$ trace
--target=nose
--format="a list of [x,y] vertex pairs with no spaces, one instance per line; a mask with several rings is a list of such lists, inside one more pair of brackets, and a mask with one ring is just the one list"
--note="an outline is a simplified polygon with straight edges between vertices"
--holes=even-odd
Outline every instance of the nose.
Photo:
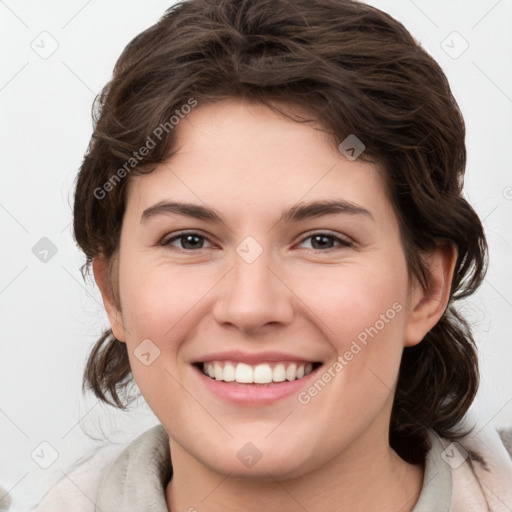
[[213,310],[216,321],[221,324],[234,326],[246,333],[256,333],[264,330],[265,326],[290,323],[293,317],[293,294],[275,263],[270,259],[269,252],[265,250],[255,261],[249,262],[235,252],[233,260],[233,267],[223,280]]

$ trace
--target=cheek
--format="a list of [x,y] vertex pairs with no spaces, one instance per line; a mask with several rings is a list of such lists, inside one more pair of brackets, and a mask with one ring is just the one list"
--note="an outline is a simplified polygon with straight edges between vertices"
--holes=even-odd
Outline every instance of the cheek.
[[[322,322],[316,321],[316,325],[324,325],[323,331],[333,350],[333,357],[319,375],[297,398],[302,413],[317,420],[323,427],[323,439],[327,439],[330,447],[350,442],[351,436],[366,429],[385,408],[390,407],[403,349],[403,335],[405,322],[406,272],[405,263],[392,270],[393,265],[379,268],[363,267],[352,267],[345,273],[339,273],[339,278],[331,279],[329,286],[321,286],[311,303],[311,308],[320,315]],[[351,426],[344,429],[340,425]]]
[[188,397],[179,383],[183,381],[183,365],[179,365],[181,342],[194,335],[194,331],[197,327],[197,315],[201,308],[201,299],[205,297],[215,282],[209,281],[206,275],[192,271],[192,267],[175,269],[162,265],[152,265],[146,261],[143,265],[138,262],[125,260],[125,265],[120,267],[120,291],[127,346],[133,376],[138,387],[150,407],[163,423],[168,421],[169,407],[175,407],[182,403],[187,403]]
[[220,278],[206,265],[200,269],[192,266],[172,266],[161,262],[153,263],[147,259],[126,258],[119,267],[120,291],[127,346],[133,375],[137,384],[151,407],[161,394],[154,392],[164,386],[170,395],[177,397],[182,391],[177,381],[182,382],[187,365],[180,364],[181,350],[185,345],[184,341],[194,338],[204,338],[202,326],[199,320],[208,314],[208,298]]
[[316,325],[324,324],[324,333],[340,351],[348,348],[351,340],[359,338],[364,344],[365,337],[370,336],[369,331],[375,336],[379,333],[399,332],[403,326],[404,314],[398,314],[405,310],[405,303],[407,295],[407,271],[405,261],[398,257],[394,260],[381,258],[370,262],[366,262],[304,274],[304,278],[294,281],[298,296],[307,297],[306,304],[317,316]]
[[[386,400],[395,383],[402,354],[406,315],[405,308],[407,293],[407,269],[405,260],[397,256],[373,261],[371,265],[351,265],[321,279],[312,275],[305,281],[299,294],[310,297],[307,305],[316,315],[315,325],[322,326],[323,334],[334,350],[330,363],[323,374],[325,379],[303,397],[303,402],[314,401],[319,405],[326,399],[333,399],[332,407],[339,407],[343,402],[345,411],[358,411],[357,404],[365,403],[371,409],[371,404],[378,408]],[[336,392],[323,394],[323,399],[316,400],[316,395],[327,386]]]
[[123,318],[126,326],[132,335],[144,336],[158,340],[166,339],[169,343],[174,339],[179,339],[181,333],[190,322],[189,317],[193,315],[193,310],[207,294],[215,282],[210,272],[193,270],[191,266],[187,268],[175,267],[159,263],[154,265],[149,261],[142,265],[127,263],[125,267],[120,269],[122,277],[120,284],[121,300],[123,308]]

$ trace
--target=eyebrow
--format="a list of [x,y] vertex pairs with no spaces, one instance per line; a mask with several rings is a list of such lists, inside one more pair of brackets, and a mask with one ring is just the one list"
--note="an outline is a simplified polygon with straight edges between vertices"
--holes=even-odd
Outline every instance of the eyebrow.
[[[370,211],[354,203],[343,200],[325,200],[306,203],[300,203],[282,212],[281,216],[278,223],[291,223],[300,221],[308,218],[312,218],[334,214],[360,215],[375,220]],[[141,224],[153,217],[171,214],[176,214],[219,224],[225,224],[221,215],[214,209],[200,205],[189,203],[166,201],[162,201],[144,210],[141,216]]]

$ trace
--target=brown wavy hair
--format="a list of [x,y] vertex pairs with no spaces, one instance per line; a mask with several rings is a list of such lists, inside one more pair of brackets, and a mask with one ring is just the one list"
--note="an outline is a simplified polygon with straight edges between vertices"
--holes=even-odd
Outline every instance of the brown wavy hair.
[[[483,280],[487,265],[487,246],[481,221],[462,193],[466,157],[464,120],[441,68],[398,21],[376,8],[352,0],[187,0],[171,6],[157,23],[135,37],[124,49],[114,68],[113,76],[93,102],[93,134],[77,177],[74,210],[74,235],[85,255],[84,276],[96,255],[104,254],[110,263],[112,293],[116,301],[115,265],[130,175],[120,179],[119,171],[161,124],[167,127],[160,142],[132,168],[131,173],[150,172],[173,154],[175,137],[169,119],[193,98],[199,105],[234,97],[261,103],[297,122],[318,121],[336,145],[353,133],[367,146],[360,158],[377,164],[385,175],[389,196],[399,221],[409,274],[428,287],[428,273],[420,257],[443,241],[453,243],[458,250],[449,303],[441,319],[417,346],[404,348],[391,417],[389,443],[402,458],[415,464],[423,459],[430,446],[428,430],[455,441],[464,433],[457,427],[476,395],[479,379],[476,349],[468,321],[454,308],[454,302],[473,293]],[[83,390],[91,389],[100,400],[123,409],[134,399],[127,389],[133,381],[125,343],[118,342],[108,328],[93,347],[85,367]],[[278,107],[291,103],[311,114],[311,118],[290,116],[289,110]],[[108,181],[115,184],[105,192]]]

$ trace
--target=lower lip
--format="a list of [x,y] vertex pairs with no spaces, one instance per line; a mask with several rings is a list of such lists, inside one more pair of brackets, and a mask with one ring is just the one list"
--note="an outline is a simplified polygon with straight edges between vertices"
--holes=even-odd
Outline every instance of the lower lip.
[[317,368],[305,377],[296,380],[266,385],[260,385],[242,384],[231,382],[218,381],[207,376],[198,368],[194,366],[194,370],[198,373],[200,378],[205,385],[212,393],[221,398],[230,402],[240,405],[266,405],[274,403],[291,395],[297,395],[316,375],[321,366]]

